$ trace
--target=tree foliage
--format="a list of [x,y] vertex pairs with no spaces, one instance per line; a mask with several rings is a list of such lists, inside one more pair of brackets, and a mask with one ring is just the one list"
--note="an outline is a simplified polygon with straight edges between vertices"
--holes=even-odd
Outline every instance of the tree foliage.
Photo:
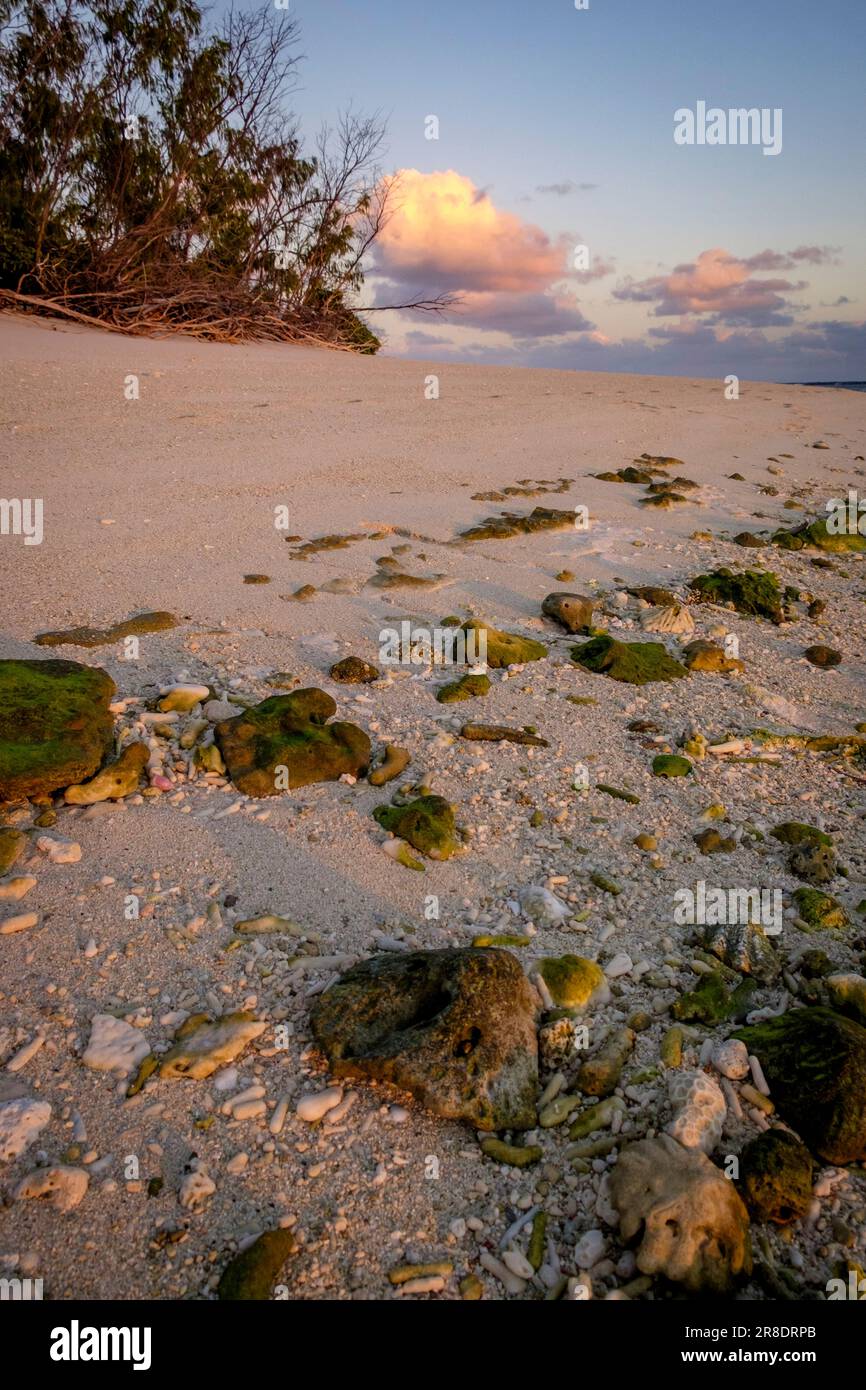
[[362,259],[384,222],[393,182],[382,178],[377,163],[384,135],[380,119],[347,111],[306,152],[287,104],[298,75],[297,25],[289,16],[264,5],[244,14],[231,11],[213,28],[192,0],[0,0],[0,288],[23,301],[128,331],[151,332],[163,328],[223,339],[312,337],[374,352],[379,342],[350,307],[363,278]]

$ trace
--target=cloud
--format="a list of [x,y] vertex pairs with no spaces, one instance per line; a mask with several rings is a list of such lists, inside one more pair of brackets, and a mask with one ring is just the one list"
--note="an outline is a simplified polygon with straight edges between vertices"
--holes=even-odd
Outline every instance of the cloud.
[[785,293],[806,289],[806,282],[779,278],[759,279],[753,274],[756,269],[771,268],[770,260],[778,255],[787,263],[795,263],[818,251],[818,248],[800,248],[800,252],[783,255],[767,251],[748,259],[737,258],[721,247],[702,251],[694,262],[677,265],[672,272],[640,281],[627,280],[613,290],[613,295],[617,300],[654,303],[653,316],[660,317],[683,315],[707,316],[705,321],[721,325],[738,326],[786,326],[793,322],[792,305],[783,297]]
[[802,246],[790,252],[778,252],[768,249],[744,260],[742,264],[751,270],[770,270],[793,269],[804,263],[815,265],[830,264],[839,264],[838,253],[841,248],[826,246]]
[[459,302],[446,313],[448,323],[509,335],[519,342],[589,331],[594,327],[568,288],[568,281],[583,283],[611,274],[613,264],[600,255],[585,272],[571,269],[576,240],[564,235],[554,239],[537,226],[495,206],[485,189],[478,189],[470,179],[452,170],[427,174],[408,168],[395,176],[392,214],[374,245],[372,271],[377,305],[407,302],[445,292],[459,297]]
[[565,197],[579,191],[590,191],[596,189],[599,185],[587,182],[577,183],[571,180],[567,180],[560,182],[536,186],[535,192],[542,195],[552,195],[558,197]]

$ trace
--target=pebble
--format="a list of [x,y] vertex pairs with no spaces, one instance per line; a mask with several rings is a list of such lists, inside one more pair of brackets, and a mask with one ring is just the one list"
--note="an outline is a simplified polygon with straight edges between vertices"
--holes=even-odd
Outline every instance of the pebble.
[[35,927],[40,921],[38,912],[30,912],[17,914],[0,922],[0,934],[11,935]]
[[62,1213],[70,1211],[80,1203],[85,1195],[89,1184],[89,1175],[84,1169],[70,1166],[59,1165],[37,1169],[22,1180],[15,1190],[15,1198],[20,1199],[36,1199]]
[[5,882],[0,884],[0,901],[18,901],[37,884],[37,878],[30,876],[23,875],[14,877]]
[[84,1065],[96,1071],[116,1071],[128,1075],[150,1052],[150,1045],[141,1030],[133,1027],[124,1020],[108,1014],[94,1015],[91,1024],[91,1033],[89,1042],[82,1059]]
[[305,1096],[297,1103],[296,1110],[297,1117],[309,1123],[315,1123],[342,1102],[343,1092],[341,1087],[330,1087],[318,1093]]
[[50,862],[57,864],[69,864],[79,862],[81,858],[81,845],[75,842],[57,840],[48,836],[40,836],[37,841],[37,848],[42,852],[48,855]]
[[711,1055],[712,1062],[717,1071],[723,1076],[731,1080],[740,1080],[749,1074],[749,1066],[750,1060],[745,1044],[737,1039],[717,1042],[712,1046]]
[[578,1268],[589,1270],[603,1258],[607,1242],[601,1230],[593,1229],[584,1234],[574,1248],[574,1261]]
[[606,976],[610,979],[630,973],[633,968],[633,962],[630,956],[625,953],[618,953],[605,965],[604,969]]
[[46,1102],[23,1097],[0,1103],[0,1161],[10,1161],[20,1156],[46,1126],[51,1118],[51,1106]]

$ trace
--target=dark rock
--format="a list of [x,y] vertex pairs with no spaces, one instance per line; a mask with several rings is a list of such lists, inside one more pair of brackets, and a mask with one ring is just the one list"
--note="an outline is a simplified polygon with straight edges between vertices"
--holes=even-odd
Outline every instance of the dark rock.
[[506,741],[514,743],[538,747],[548,747],[548,741],[526,730],[520,729],[514,729],[507,726],[472,723],[466,723],[461,729],[461,736],[469,740],[482,741]]
[[740,1031],[736,1034],[759,1059],[780,1116],[797,1131],[813,1153],[833,1164],[845,1164],[866,1158],[866,1028],[821,1006],[794,1010]]
[[753,570],[735,573],[724,567],[698,577],[689,582],[689,588],[698,595],[701,600],[717,604],[730,604],[738,611],[748,615],[765,617],[775,624],[781,623],[784,617],[781,594],[777,578],[773,573]]
[[311,1018],[313,1034],[337,1076],[351,1075],[389,1082],[408,1091],[437,1114],[486,1130],[527,1129],[535,1126],[538,1072],[533,993],[516,958],[500,949],[462,948],[381,956],[367,960],[347,972],[314,1003]]
[[806,649],[803,654],[808,661],[815,666],[826,669],[838,666],[842,660],[842,654],[837,650],[823,644],[815,644]]
[[781,1129],[771,1129],[759,1135],[748,1144],[741,1154],[739,1189],[753,1218],[759,1221],[785,1224],[804,1217],[812,1201],[813,1162],[808,1150],[790,1133]]
[[335,663],[330,669],[330,677],[339,683],[353,684],[357,683],[370,684],[379,678],[380,673],[376,667],[356,656],[348,656]]
[[141,635],[171,629],[177,626],[177,620],[171,613],[163,611],[141,613],[105,629],[92,628],[83,626],[65,630],[40,633],[34,639],[35,644],[44,646],[72,645],[86,647],[93,647],[111,644],[131,635]]
[[220,722],[215,727],[215,736],[232,781],[242,791],[251,796],[262,797],[321,781],[338,780],[344,773],[359,777],[370,761],[370,742],[366,733],[356,725],[343,721],[327,722],[336,712],[336,703],[329,695],[315,687],[268,698],[235,718]]
[[112,747],[114,719],[108,707],[117,687],[104,670],[64,660],[1,660],[0,665],[0,799],[14,800],[24,797],[45,797],[55,790],[82,782],[94,774]]
[[736,535],[733,539],[733,543],[746,548],[763,548],[768,545],[768,541],[764,538],[756,534],[744,531]]
[[458,848],[455,830],[454,809],[442,796],[427,795],[416,798],[404,806],[385,806],[376,808],[372,814],[380,826],[430,858],[441,860],[449,859]]
[[543,613],[557,622],[571,634],[591,629],[592,623],[593,608],[596,601],[591,597],[570,593],[552,593],[545,597],[542,604]]
[[267,1301],[272,1298],[273,1286],[285,1262],[297,1252],[297,1243],[292,1231],[286,1228],[280,1227],[262,1234],[246,1249],[232,1258],[220,1278],[217,1293],[220,1301]]
[[571,649],[572,660],[591,672],[608,676],[612,679],[636,685],[682,678],[688,674],[684,667],[668,654],[662,643],[650,643],[620,642],[605,634]]
[[441,703],[461,702],[473,698],[484,697],[490,690],[490,678],[483,674],[475,674],[467,673],[456,681],[449,682],[438,690],[436,696],[437,701]]

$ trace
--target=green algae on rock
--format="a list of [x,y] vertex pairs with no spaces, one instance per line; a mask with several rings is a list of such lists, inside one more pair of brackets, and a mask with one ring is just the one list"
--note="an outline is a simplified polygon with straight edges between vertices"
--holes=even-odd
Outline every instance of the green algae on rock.
[[370,763],[371,744],[367,734],[356,725],[341,721],[327,722],[336,712],[336,704],[331,696],[315,687],[268,698],[234,718],[222,721],[215,726],[215,736],[232,781],[242,792],[255,797],[265,797],[320,781],[338,780],[344,774],[358,777]]
[[477,723],[471,722],[463,725],[460,732],[462,737],[472,741],[508,742],[537,747],[548,747],[548,741],[526,729],[514,729],[508,726]]
[[75,645],[88,648],[111,644],[129,636],[142,635],[175,628],[178,624],[174,615],[166,611],[148,611],[119,622],[105,629],[82,626],[67,630],[51,631],[38,634],[34,639],[35,644],[42,646]]
[[0,665],[0,799],[13,800],[25,797],[44,797],[54,791],[84,781],[95,773],[112,746],[114,720],[108,706],[115,693],[115,684],[104,670],[65,660],[1,660]]
[[482,1139],[480,1146],[484,1155],[505,1165],[522,1168],[536,1164],[543,1156],[543,1149],[539,1146],[517,1146],[506,1143],[494,1137]]
[[297,1242],[291,1230],[281,1227],[263,1233],[244,1250],[232,1258],[223,1272],[217,1290],[219,1301],[266,1301],[271,1299],[275,1281],[286,1261],[298,1252]]
[[204,1079],[239,1056],[247,1046],[264,1032],[268,1025],[247,1011],[238,1011],[220,1017],[214,1020],[203,1014],[191,1015],[178,1029],[174,1045],[160,1058],[159,1077],[171,1079],[183,1078],[197,1080]]
[[377,668],[371,664],[356,656],[347,656],[331,666],[329,674],[331,678],[339,683],[358,684],[356,683],[368,684],[378,680],[380,673]]
[[747,1144],[740,1157],[740,1176],[738,1188],[753,1218],[758,1221],[784,1225],[805,1216],[812,1201],[813,1162],[808,1150],[793,1134],[778,1128],[765,1131]]
[[555,1006],[584,1009],[595,1003],[605,1002],[609,996],[609,990],[604,972],[598,964],[585,958],[570,954],[559,957],[545,957],[538,962],[535,967],[545,984]]
[[539,506],[534,508],[530,513],[524,515],[506,512],[490,517],[460,533],[459,539],[470,541],[508,538],[522,534],[531,534],[542,531],[573,529],[575,524],[575,512]]
[[582,645],[570,648],[573,662],[596,674],[602,674],[615,680],[636,685],[642,685],[657,681],[667,681],[684,677],[689,674],[682,665],[669,655],[662,643],[620,642],[607,635],[594,638]]
[[436,698],[438,702],[443,703],[459,702],[473,698],[478,698],[488,694],[490,687],[490,680],[486,675],[466,673],[456,681],[450,682],[443,686],[437,691]]
[[751,570],[736,573],[723,567],[696,577],[687,586],[703,601],[721,605],[730,604],[739,612],[752,616],[767,618],[776,625],[784,620],[783,597],[776,575],[770,572]]
[[388,1082],[411,1092],[423,1104],[444,1118],[461,1119],[482,1130],[525,1130],[535,1127],[538,1080],[534,995],[518,961],[505,950],[467,948],[384,954],[355,965],[314,1002],[311,1015],[313,1036],[328,1058],[334,1076],[357,1076]]
[[820,518],[810,523],[805,522],[791,530],[779,529],[772,536],[772,542],[782,549],[797,550],[807,547],[813,547],[825,552],[837,553],[866,551],[866,538],[856,530],[832,532],[828,529],[828,519]]
[[831,837],[824,832],[813,826],[803,823],[790,821],[781,823],[772,829],[770,833],[774,838],[787,845],[794,846],[804,843],[819,844],[831,847],[833,843]]
[[683,777],[692,773],[693,766],[689,759],[677,754],[659,754],[654,757],[652,764],[652,774],[657,777],[674,778]]
[[373,815],[380,826],[430,858],[438,860],[448,860],[459,848],[455,830],[454,809],[448,801],[437,795],[425,795],[416,798],[403,806],[382,806],[375,809]]
[[845,1164],[866,1158],[866,1027],[821,1006],[792,1010],[735,1033],[759,1059],[779,1115],[797,1132],[813,1152],[830,1163]]
[[[485,663],[490,669],[497,669],[539,660],[547,656],[547,648],[540,642],[514,634],[501,631],[478,620],[472,619],[462,624],[461,631],[468,633],[474,630],[478,635],[475,639],[475,649],[481,652]],[[482,643],[486,642],[486,652]]]
[[724,1021],[731,1014],[731,999],[720,972],[716,971],[701,977],[700,981],[693,991],[683,993],[671,1006],[671,1015],[680,1022],[699,1022],[711,1025]]
[[804,887],[796,890],[793,895],[799,916],[810,930],[839,930],[847,928],[850,924],[848,916],[844,908],[835,898],[812,887]]

